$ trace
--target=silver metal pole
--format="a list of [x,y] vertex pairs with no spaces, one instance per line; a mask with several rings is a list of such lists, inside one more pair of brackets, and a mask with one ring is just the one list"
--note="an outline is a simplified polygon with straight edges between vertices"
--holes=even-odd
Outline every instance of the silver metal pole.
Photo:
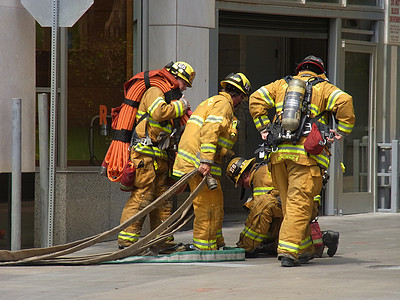
[[51,94],[50,117],[50,137],[49,170],[49,192],[48,215],[48,245],[53,246],[53,226],[54,204],[55,175],[56,159],[56,149],[57,117],[57,66],[58,34],[59,0],[53,0],[52,9],[52,14],[53,18],[52,29],[51,56]]
[[392,168],[391,172],[392,177],[391,182],[391,212],[393,213],[397,213],[399,208],[398,203],[398,181],[399,176],[398,172],[399,168],[398,166],[399,144],[398,140],[392,140]]
[[48,240],[49,233],[48,230],[48,205],[49,201],[48,197],[49,193],[49,158],[48,141],[49,143],[48,132],[49,128],[48,123],[48,95],[45,93],[43,93],[38,95],[38,110],[39,132],[39,153],[40,157],[39,161],[40,167],[40,188],[41,210],[40,214],[41,242],[41,247],[49,247]]
[[21,176],[22,178],[21,171],[21,98],[12,98],[12,167],[12,186],[11,209],[11,251],[21,250]]

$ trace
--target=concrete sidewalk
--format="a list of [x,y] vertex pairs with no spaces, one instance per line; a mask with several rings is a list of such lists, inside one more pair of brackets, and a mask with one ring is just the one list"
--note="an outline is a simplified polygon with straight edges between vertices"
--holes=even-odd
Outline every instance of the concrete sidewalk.
[[[0,267],[0,299],[171,299],[342,299],[400,299],[400,214],[377,213],[339,216],[321,216],[319,222],[322,230],[331,230],[340,231],[340,244],[337,254],[331,258],[326,255],[300,267],[290,268],[282,268],[276,257],[268,256],[236,262],[194,263],[151,263],[115,264],[84,266],[38,266]],[[245,215],[227,215],[223,230],[227,246],[234,246],[244,225]],[[116,241],[102,243],[84,251],[108,252],[116,250]],[[175,233],[176,242],[191,243],[191,230]]]

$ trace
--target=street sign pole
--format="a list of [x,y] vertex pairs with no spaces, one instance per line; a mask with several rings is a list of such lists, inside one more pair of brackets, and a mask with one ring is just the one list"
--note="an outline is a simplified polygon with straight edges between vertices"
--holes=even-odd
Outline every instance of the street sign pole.
[[55,184],[56,172],[55,172],[57,161],[56,155],[57,137],[57,109],[58,87],[58,49],[59,27],[72,27],[77,21],[90,7],[94,2],[94,0],[21,0],[21,3],[42,27],[52,27],[51,46],[51,71],[50,124],[49,147],[49,157],[48,194],[47,235],[48,239],[45,244],[42,240],[42,245],[44,244],[48,247],[53,246],[53,225]]
[[55,179],[56,155],[56,144],[57,122],[57,78],[58,68],[57,70],[58,62],[58,35],[59,27],[58,23],[59,15],[59,0],[53,0],[52,7],[52,28],[51,51],[51,95],[50,118],[50,136],[49,159],[49,180],[48,223],[48,235],[47,247],[51,247],[53,244],[53,227],[54,205]]

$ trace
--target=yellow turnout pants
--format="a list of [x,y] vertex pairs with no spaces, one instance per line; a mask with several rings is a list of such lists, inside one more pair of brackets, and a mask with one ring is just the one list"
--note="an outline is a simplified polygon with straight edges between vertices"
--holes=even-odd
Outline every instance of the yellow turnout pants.
[[312,244],[311,233],[309,223],[311,221],[314,204],[314,197],[320,193],[322,186],[322,177],[320,168],[316,165],[306,166],[308,165],[300,165],[291,160],[287,159],[276,163],[272,164],[272,174],[274,185],[279,191],[282,203],[283,220],[279,235],[278,252],[278,256],[282,255],[290,257],[294,259],[298,259],[300,254],[311,253],[315,252]]
[[[193,201],[194,212],[195,216],[193,226],[193,245],[200,250],[215,250],[225,245],[222,233],[223,209],[223,193],[221,187],[220,180],[216,179],[218,183],[218,187],[211,191],[205,184]],[[189,180],[190,191],[192,191],[196,188],[203,178],[202,174],[197,174]]]
[[[120,224],[124,222],[143,209],[168,189],[168,187],[166,183],[168,175],[168,164],[166,160],[159,159],[134,152],[132,155],[132,160],[135,165],[136,169],[134,188],[122,212]],[[143,223],[145,218],[142,218],[123,230],[119,232],[118,239],[119,245],[126,247],[136,242],[139,238]],[[172,205],[172,200],[166,200],[163,205],[155,209],[149,214],[150,220],[150,229],[153,230],[169,217],[171,215]]]

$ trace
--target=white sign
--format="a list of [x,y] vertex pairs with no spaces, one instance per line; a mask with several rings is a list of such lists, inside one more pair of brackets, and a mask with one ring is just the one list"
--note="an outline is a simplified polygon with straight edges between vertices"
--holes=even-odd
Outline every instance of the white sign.
[[387,0],[386,3],[386,8],[385,27],[386,31],[385,38],[385,42],[386,44],[395,45],[400,45],[400,0]]
[[[59,27],[72,27],[78,20],[90,7],[94,2],[94,0],[59,0],[59,15],[58,19]],[[21,0],[21,3],[42,27],[52,27],[53,23],[53,19],[52,4],[54,0]]]

